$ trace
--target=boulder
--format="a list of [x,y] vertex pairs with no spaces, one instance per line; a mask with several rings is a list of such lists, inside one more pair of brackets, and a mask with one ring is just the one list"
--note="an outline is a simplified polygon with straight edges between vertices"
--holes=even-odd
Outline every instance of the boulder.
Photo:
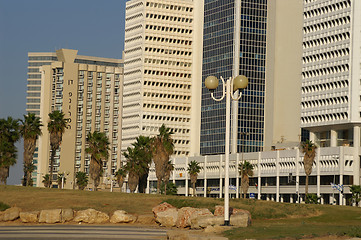
[[192,219],[193,219],[206,216],[213,216],[213,215],[208,209],[204,208],[196,208],[188,207],[184,207],[178,210],[178,217],[176,222],[176,226],[180,228],[190,227]]
[[76,215],[73,220],[75,222],[94,223],[105,223],[109,221],[109,216],[105,213],[98,211],[94,209],[88,209],[86,210],[82,210],[77,212]]
[[246,227],[250,226],[251,222],[251,220],[247,213],[239,213],[238,214],[230,216],[230,223],[232,226],[241,227]]
[[8,209],[6,209],[3,213],[3,221],[12,221],[18,219],[20,215],[21,209],[17,207],[12,207]]
[[156,217],[159,212],[161,212],[165,211],[169,209],[177,209],[177,208],[166,202],[163,203],[158,205],[152,209],[154,216]]
[[110,217],[110,222],[113,223],[134,223],[137,219],[137,217],[133,215],[129,214],[125,211],[121,210],[116,210],[113,214],[111,218]]
[[74,211],[71,209],[62,209],[61,218],[63,223],[66,222],[67,222],[71,221],[74,217]]
[[219,234],[225,231],[232,229],[232,226],[220,226],[217,225],[213,226],[209,226],[204,229],[204,233],[212,233]]
[[28,212],[20,212],[20,218],[23,223],[37,223],[39,221],[39,217],[40,211],[32,211]]
[[4,212],[2,211],[0,211],[0,222],[2,222],[4,218]]
[[[229,211],[231,217],[231,215],[242,214],[247,214],[251,220],[251,215],[249,211],[247,210],[240,209],[234,208],[230,208]],[[215,207],[214,216],[224,216],[224,206],[218,205]]]
[[50,210],[41,210],[39,219],[39,223],[52,223],[50,224],[62,222],[62,218],[61,215],[62,209],[52,209]]
[[191,228],[196,229],[209,227],[207,226],[219,226],[224,224],[224,217],[222,216],[199,216],[201,217],[193,218],[191,221]]
[[172,227],[176,226],[176,224],[178,217],[178,210],[175,208],[170,208],[166,210],[158,213],[155,218],[156,222],[160,223],[161,226],[168,227]]

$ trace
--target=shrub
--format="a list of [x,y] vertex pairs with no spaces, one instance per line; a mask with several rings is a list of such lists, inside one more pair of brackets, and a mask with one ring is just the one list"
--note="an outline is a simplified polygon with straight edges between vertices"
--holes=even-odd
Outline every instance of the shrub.
[[10,208],[10,206],[2,202],[0,202],[0,211],[3,211],[9,208]]

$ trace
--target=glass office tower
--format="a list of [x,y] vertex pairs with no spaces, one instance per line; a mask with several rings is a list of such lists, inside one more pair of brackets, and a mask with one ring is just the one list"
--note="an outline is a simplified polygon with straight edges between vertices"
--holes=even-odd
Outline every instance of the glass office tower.
[[[217,0],[215,1],[205,0],[204,11],[203,62],[202,83],[207,76],[213,75],[218,77],[223,76],[224,80],[235,75],[246,75],[249,79],[249,86],[244,90],[243,95],[238,104],[237,143],[237,151],[252,152],[263,150],[264,130],[265,74],[266,50],[267,0],[243,0],[239,2],[235,2],[235,0]],[[220,102],[216,102],[212,99],[208,90],[203,84],[202,90],[201,129],[201,134],[200,153],[203,155],[224,153],[225,149],[225,101]],[[215,96],[221,96],[222,85],[215,92]],[[239,66],[233,66],[238,63],[237,58],[239,58]],[[240,21],[240,25],[236,24],[236,21]],[[240,11],[235,11],[235,9],[240,9]]]

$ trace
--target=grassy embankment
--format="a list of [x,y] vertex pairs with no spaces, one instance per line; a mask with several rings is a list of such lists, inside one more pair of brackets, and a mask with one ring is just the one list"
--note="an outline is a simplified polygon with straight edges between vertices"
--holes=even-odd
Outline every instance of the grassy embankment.
[[[341,206],[313,205],[279,203],[246,199],[232,199],[230,202],[231,207],[245,209],[251,212],[253,221],[251,227],[235,229],[226,232],[224,235],[231,239],[243,239],[247,238],[258,239],[284,238],[289,237],[295,239],[306,237],[329,235],[346,235],[354,237],[361,237],[361,208]],[[0,186],[0,202],[12,206],[16,205],[25,211],[58,208],[71,208],[77,210],[92,208],[105,212],[109,214],[116,210],[121,209],[133,214],[144,215],[152,215],[151,209],[158,204],[165,201],[179,208],[184,206],[201,207],[205,207],[213,211],[216,205],[223,205],[222,199],[200,198],[135,194],[100,192],[94,192],[74,190],[64,190],[26,187],[4,186]]]

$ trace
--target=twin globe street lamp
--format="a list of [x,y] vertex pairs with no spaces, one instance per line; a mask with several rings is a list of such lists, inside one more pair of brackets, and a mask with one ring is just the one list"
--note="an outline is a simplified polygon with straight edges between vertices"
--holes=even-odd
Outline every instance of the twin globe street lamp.
[[[248,84],[248,78],[242,75],[240,75],[234,78],[230,77],[225,83],[225,81],[222,76],[220,77],[223,85],[222,97],[218,98],[218,99],[214,97],[214,90],[219,86],[219,80],[214,76],[210,76],[205,79],[205,86],[211,91],[211,95],[214,101],[222,101],[226,96],[226,122],[225,145],[225,185],[224,208],[224,226],[230,226],[229,207],[229,165],[230,143],[230,116],[231,114],[230,109],[230,105],[231,97],[234,101],[238,101],[241,98],[242,90],[246,88]],[[237,129],[232,130],[237,132]],[[238,95],[238,90],[240,90]]]

